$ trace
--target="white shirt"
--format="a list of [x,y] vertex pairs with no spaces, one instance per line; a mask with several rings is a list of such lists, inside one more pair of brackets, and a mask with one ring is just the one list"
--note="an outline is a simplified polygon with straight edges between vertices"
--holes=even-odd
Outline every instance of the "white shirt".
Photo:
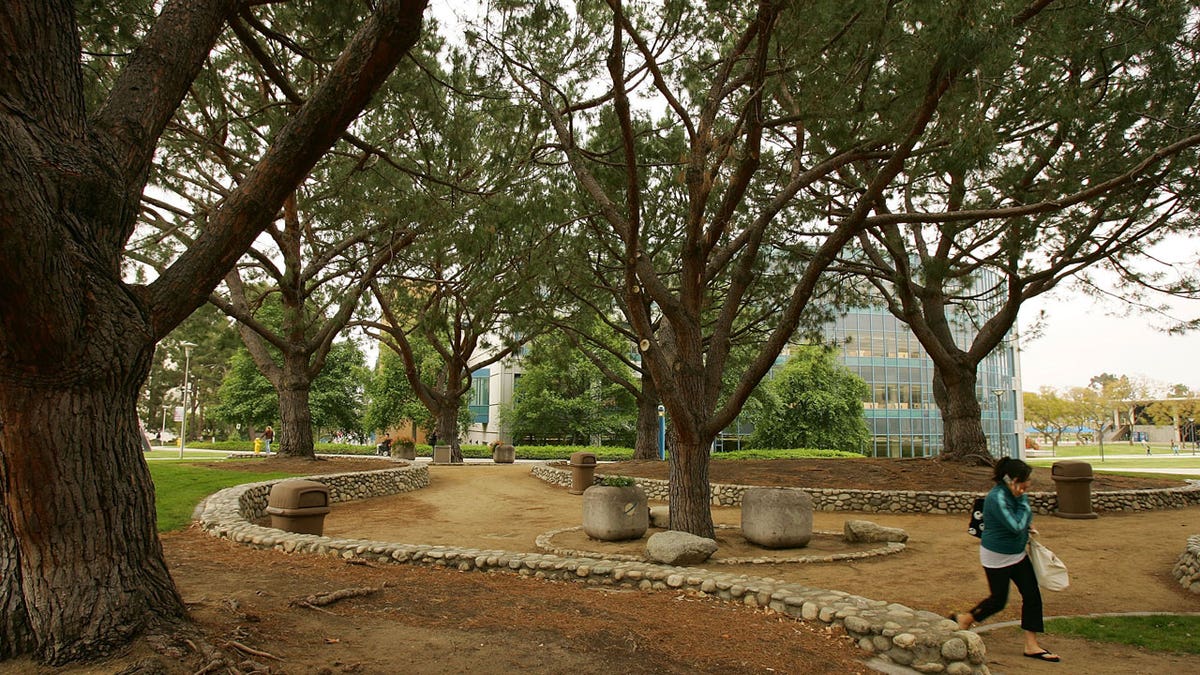
[[980,544],[980,561],[982,566],[986,568],[1001,568],[1016,564],[1026,557],[1026,550],[1015,554],[1006,554],[994,552]]

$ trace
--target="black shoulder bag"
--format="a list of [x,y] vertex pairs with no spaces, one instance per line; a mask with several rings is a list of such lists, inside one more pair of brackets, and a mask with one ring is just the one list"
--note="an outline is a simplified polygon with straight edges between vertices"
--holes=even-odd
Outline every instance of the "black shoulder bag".
[[984,529],[983,516],[985,497],[977,497],[974,501],[970,513],[970,518],[967,530],[970,535],[981,538]]

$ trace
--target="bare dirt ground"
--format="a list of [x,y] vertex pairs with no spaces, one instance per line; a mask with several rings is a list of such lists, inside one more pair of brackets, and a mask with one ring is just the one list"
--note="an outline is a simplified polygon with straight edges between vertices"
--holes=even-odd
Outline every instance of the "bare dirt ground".
[[[576,584],[540,581],[510,575],[357,564],[340,560],[246,550],[192,530],[162,537],[172,572],[193,617],[211,644],[228,654],[238,673],[503,673],[521,670],[542,673],[724,673],[866,673],[862,654],[843,636],[764,611],[677,594],[603,590]],[[432,486],[413,493],[337,505],[326,521],[326,535],[533,552],[538,533],[580,524],[580,497],[531,477],[528,465],[432,466]],[[1035,519],[1043,540],[1070,566],[1072,588],[1044,596],[1048,616],[1131,611],[1200,612],[1200,598],[1183,591],[1170,576],[1170,568],[1200,523],[1200,508],[1137,514],[1105,514],[1095,520]],[[816,513],[816,530],[840,530],[846,519],[861,518],[905,529],[911,536],[903,553],[854,563],[707,566],[838,590],[942,613],[969,608],[987,592],[975,540],[965,533],[965,516]],[[933,490],[987,488],[986,471],[921,460],[893,462],[890,468],[866,467],[889,462],[775,462],[713,462],[713,482]],[[1050,636],[1043,642],[1064,657],[1064,664],[1045,664],[1021,658],[1017,628],[983,632],[993,673],[1188,673],[1196,658]],[[198,673],[205,664],[184,644],[167,647],[142,641],[127,653],[87,668],[45,670],[27,662],[10,664],[16,673],[115,673],[147,656],[156,658],[167,673]],[[366,469],[376,461],[324,461],[315,465],[276,458],[213,465],[324,473]],[[380,589],[315,610],[294,604],[315,593],[362,588]],[[601,472],[646,475],[661,468],[658,463],[603,464]],[[737,526],[739,510],[715,508],[715,521]],[[1120,479],[1120,487],[1161,485],[1162,479]],[[988,624],[1018,618],[1016,593],[1009,609]],[[1054,488],[1045,472],[1038,472],[1034,490]],[[1115,489],[1102,476],[1094,489]],[[601,546],[580,537],[572,545]]]

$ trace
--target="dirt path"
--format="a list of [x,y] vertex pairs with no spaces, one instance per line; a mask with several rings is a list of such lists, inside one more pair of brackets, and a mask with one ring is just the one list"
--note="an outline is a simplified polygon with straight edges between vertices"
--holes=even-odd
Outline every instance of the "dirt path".
[[[338,506],[326,521],[326,534],[392,541],[536,552],[535,537],[548,530],[578,525],[581,519],[581,497],[532,477],[526,465],[431,466],[431,487],[417,492]],[[1188,537],[1200,527],[1200,508],[1134,514],[1107,514],[1095,520],[1035,519],[1043,540],[1067,563],[1073,577],[1070,590],[1044,594],[1047,616],[1133,611],[1200,612],[1200,598],[1181,589],[1168,573]],[[705,567],[793,581],[821,588],[837,589],[942,613],[971,606],[987,592],[978,560],[977,542],[964,532],[964,516],[815,513],[814,528],[820,530],[840,530],[846,519],[861,518],[906,530],[910,536],[908,548],[901,554],[852,563],[718,566]],[[1048,666],[1019,658],[1014,630],[983,634],[998,672],[1039,672]],[[1109,672],[1167,672],[1176,657],[1140,654],[1134,649],[1095,647],[1101,652],[1130,652],[1140,666],[1132,670],[1128,659],[1097,655],[1100,661],[1125,664]],[[739,509],[715,508],[715,521],[736,526],[740,520]],[[1088,642],[1054,647],[1070,653],[1073,660],[1090,657]],[[1015,602],[991,623],[1019,618]]]
[[[743,606],[667,593],[647,593],[539,580],[501,573],[483,574],[252,550],[210,537],[193,528],[162,536],[171,573],[204,639],[223,653],[236,670],[216,668],[213,672],[308,675],[422,673],[723,673],[865,673],[864,656],[843,634]],[[432,486],[410,494],[337,505],[326,522],[328,535],[532,552],[537,534],[581,523],[581,498],[530,476],[528,465],[483,465],[432,467]],[[1200,599],[1179,589],[1169,577],[1169,568],[1200,523],[1200,508],[1136,515],[1105,515],[1093,522],[1038,518],[1045,539],[1071,567],[1074,587],[1046,598],[1048,615],[1111,611],[1200,611]],[[851,564],[739,566],[737,572],[785,579],[942,612],[971,605],[986,591],[973,540],[963,532],[963,516],[884,516],[818,513],[817,530],[838,530],[845,518],[862,517],[909,530],[909,547],[899,555]],[[1050,636],[1045,642],[1064,656],[1064,664],[1042,664],[1021,657],[1016,629],[983,632],[993,673],[1184,673],[1194,671],[1195,658]],[[792,464],[775,461],[728,464],[719,470],[789,483],[818,479],[824,486],[936,488],[962,484],[979,476],[929,462]],[[64,675],[145,672],[192,675],[208,665],[178,634],[159,639],[143,639],[107,661],[61,669],[42,668],[28,659],[0,663],[4,675]],[[392,466],[371,460],[311,462],[273,458],[211,464],[227,471],[274,469],[312,475]],[[310,594],[368,587],[376,591],[315,610],[296,604]],[[737,509],[716,509],[717,522],[737,525]],[[270,654],[255,657],[236,645]],[[996,620],[1015,618],[1012,609]],[[892,472],[882,480],[876,470]]]

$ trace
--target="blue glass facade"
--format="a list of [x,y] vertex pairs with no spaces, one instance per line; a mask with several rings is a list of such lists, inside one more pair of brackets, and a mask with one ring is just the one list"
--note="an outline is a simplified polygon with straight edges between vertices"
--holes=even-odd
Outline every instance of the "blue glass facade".
[[[870,393],[864,404],[864,412],[873,437],[864,454],[882,457],[920,457],[938,454],[943,447],[943,430],[940,412],[934,400],[932,386],[934,365],[908,327],[884,310],[867,308],[849,311],[828,327],[826,335],[836,349],[841,363],[859,375],[869,385]],[[976,396],[981,405],[984,431],[993,455],[1019,456],[1023,413],[1021,407],[1018,360],[1013,340],[1004,343],[980,365]],[[969,337],[964,330],[957,338],[960,344],[967,344]]]
[[472,424],[488,425],[489,420],[490,394],[489,388],[490,369],[484,368],[472,372],[472,387],[468,404],[472,417]]

